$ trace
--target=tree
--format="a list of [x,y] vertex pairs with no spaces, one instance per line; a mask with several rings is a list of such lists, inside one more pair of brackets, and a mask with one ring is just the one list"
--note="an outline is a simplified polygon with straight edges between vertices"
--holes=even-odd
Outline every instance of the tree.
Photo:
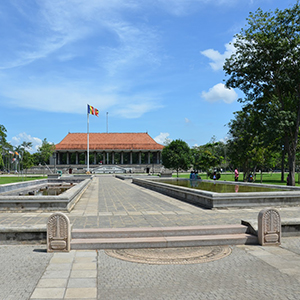
[[[226,86],[230,88],[238,88],[242,90],[246,96],[244,101],[255,103],[260,105],[263,113],[268,111],[271,106],[278,120],[277,129],[280,130],[280,137],[284,139],[284,146],[288,155],[290,181],[290,185],[295,185],[295,162],[300,120],[300,50],[299,46],[300,42],[300,23],[299,21],[300,9],[299,1],[293,7],[283,10],[278,9],[273,12],[264,12],[260,9],[253,13],[247,18],[248,26],[235,36],[237,41],[234,44],[236,51],[224,64],[224,70],[230,77],[226,82]],[[268,132],[274,136],[274,128]]]
[[192,152],[194,159],[194,168],[197,170],[204,170],[208,172],[210,168],[213,168],[220,165],[224,157],[222,155],[222,147],[218,147],[220,146],[220,142],[216,142],[213,138],[211,142],[201,146],[199,146],[192,148]]
[[193,157],[192,159],[191,151],[187,143],[179,139],[173,141],[162,150],[162,163],[164,167],[171,169],[175,169],[177,172],[177,178],[179,170],[185,170],[189,169],[193,162]]
[[25,151],[23,152],[22,163],[22,168],[26,170],[30,169],[33,165],[34,166],[33,160],[33,156],[27,151]]
[[229,124],[228,157],[230,158],[231,168],[241,167],[244,174],[244,180],[247,180],[251,172],[255,177],[255,173],[258,168],[261,170],[265,169],[268,170],[275,167],[280,157],[281,148],[278,147],[279,141],[275,140],[275,143],[272,143],[268,136],[269,132],[266,125],[266,120],[259,110],[253,105],[249,104],[244,106],[242,110],[234,113],[235,119],[231,120]]
[[256,168],[253,165],[253,160],[256,152],[259,141],[258,137],[258,133],[255,129],[253,115],[250,114],[249,111],[244,108],[242,111],[234,112],[235,119],[231,120],[229,124],[228,156],[230,160],[232,170],[233,169],[238,168],[242,168],[244,175],[244,181],[246,177],[247,178],[251,170]]
[[45,137],[43,141],[42,140],[42,144],[38,149],[36,157],[35,155],[35,160],[38,160],[38,163],[44,164],[48,164],[49,162],[49,160],[55,150],[55,146],[53,143],[49,143]]
[[4,157],[6,153],[5,149],[7,144],[6,139],[7,135],[6,134],[7,130],[6,129],[3,125],[0,125],[0,168],[2,169],[4,166],[3,155]]
[[32,148],[32,142],[27,142],[23,141],[22,144],[15,149],[18,154],[19,152],[19,158],[20,168],[21,170],[25,169],[26,170],[30,168],[34,165],[33,162],[33,158],[29,151],[26,150]]

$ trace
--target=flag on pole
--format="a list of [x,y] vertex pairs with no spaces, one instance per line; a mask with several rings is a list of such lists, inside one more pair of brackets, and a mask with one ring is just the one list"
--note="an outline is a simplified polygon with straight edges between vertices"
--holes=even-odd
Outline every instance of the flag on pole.
[[9,154],[15,154],[13,152],[9,150]]
[[90,105],[87,105],[87,110],[88,114],[96,115],[98,118],[99,110]]
[[14,153],[19,156],[19,153],[17,152]]

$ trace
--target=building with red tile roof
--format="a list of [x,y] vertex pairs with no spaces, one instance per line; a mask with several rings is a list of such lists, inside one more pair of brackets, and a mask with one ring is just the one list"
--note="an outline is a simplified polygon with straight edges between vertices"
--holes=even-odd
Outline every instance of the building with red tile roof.
[[[161,153],[164,146],[158,143],[147,133],[89,133],[89,164],[96,166],[108,164],[130,165],[159,164],[161,163]],[[68,133],[66,137],[59,143],[55,145],[55,149],[56,165],[87,165],[87,133]]]

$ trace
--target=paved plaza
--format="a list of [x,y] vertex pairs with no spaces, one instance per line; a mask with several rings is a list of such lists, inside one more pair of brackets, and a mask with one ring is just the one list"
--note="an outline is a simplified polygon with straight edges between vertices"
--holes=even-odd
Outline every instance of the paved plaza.
[[[282,245],[278,247],[248,246],[230,246],[232,251],[230,255],[215,261],[193,264],[172,264],[160,265],[131,262],[111,257],[104,250],[86,251],[73,250],[69,253],[46,253],[46,245],[0,243],[0,299],[22,300],[29,299],[179,299],[300,299],[300,237],[282,238]],[[83,228],[154,227],[222,224],[240,224],[241,220],[255,220],[261,208],[245,209],[213,210],[203,209],[137,186],[126,180],[122,181],[111,176],[105,175],[94,178],[73,211],[67,214],[74,228]],[[45,227],[50,213],[0,213],[0,227],[6,228]],[[278,208],[282,220],[299,220],[300,207],[289,208]]]

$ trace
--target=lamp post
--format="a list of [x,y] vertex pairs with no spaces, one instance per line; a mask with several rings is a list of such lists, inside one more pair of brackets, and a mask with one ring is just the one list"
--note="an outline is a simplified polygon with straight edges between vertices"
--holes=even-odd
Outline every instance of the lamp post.
[[54,168],[54,173],[56,173],[56,152],[53,152]]

